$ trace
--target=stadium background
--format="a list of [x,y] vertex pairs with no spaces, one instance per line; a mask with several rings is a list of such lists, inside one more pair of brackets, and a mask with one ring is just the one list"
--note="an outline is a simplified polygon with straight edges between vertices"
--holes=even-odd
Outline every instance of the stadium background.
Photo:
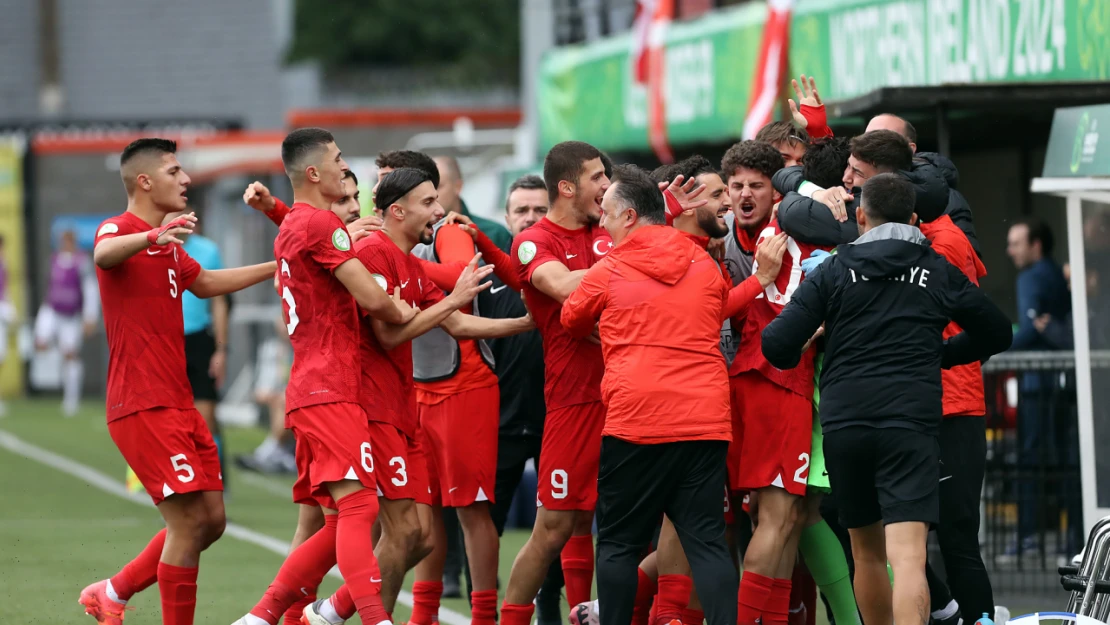
[[[126,201],[113,164],[121,147],[142,134],[177,138],[195,189],[189,194],[204,233],[218,243],[227,266],[266,260],[277,229],[240,202],[245,184],[260,178],[281,198],[291,197],[277,154],[285,129],[309,124],[330,128],[363,182],[373,177],[373,158],[381,151],[404,148],[458,156],[466,183],[462,194],[472,212],[499,219],[507,181],[538,168],[546,148],[567,138],[590,141],[620,161],[657,164],[648,127],[648,91],[632,77],[637,53],[636,0],[335,1],[324,7],[308,0],[198,0],[170,5],[132,5],[114,0],[0,0],[0,226],[13,300],[22,323],[8,340],[28,352],[27,328],[43,296],[51,251],[59,233],[73,227],[86,249],[101,218],[121,211]],[[918,126],[920,148],[949,154],[961,171],[960,188],[973,208],[988,274],[982,286],[1005,311],[1014,311],[1014,267],[1005,254],[1007,224],[1026,215],[1044,218],[1063,241],[1064,200],[1030,193],[1030,180],[1041,173],[1054,108],[1110,101],[1110,4],[1101,0],[797,0],[793,9],[784,76],[815,75],[837,134],[855,134],[878,111],[901,114]],[[0,478],[5,505],[0,513],[0,564],[17,602],[0,604],[0,615],[35,622],[44,601],[57,623],[75,619],[69,596],[116,555],[133,552],[157,515],[58,471],[56,453],[122,482],[124,464],[108,440],[101,407],[108,352],[102,330],[84,345],[86,401],[79,417],[64,421],[56,410],[57,354],[7,359],[0,371],[0,393],[22,397],[0,423]],[[715,160],[741,135],[760,68],[758,51],[770,8],[762,1],[674,0],[671,18],[660,31],[665,135],[677,158],[697,152]],[[1016,530],[1016,493],[1008,484],[1025,469],[1014,465],[1014,373],[1025,365],[1018,359],[987,374],[991,446],[984,506],[984,546],[1001,604],[1057,608],[1063,599],[1054,572],[1060,554],[1046,547],[1038,558],[1009,562],[997,557]],[[233,296],[228,381],[220,411],[233,452],[252,448],[263,435],[255,425],[263,414],[251,399],[258,346],[272,335],[278,303],[271,290],[260,285]],[[202,618],[234,620],[276,571],[280,556],[230,535],[208,554],[201,582]],[[284,480],[235,474],[229,520],[280,545],[286,543],[295,518]],[[1047,504],[1039,529],[1045,545],[1056,543],[1068,520],[1051,495],[1078,489],[1078,468],[1055,462],[1032,469]],[[502,567],[507,567],[524,536],[517,531],[502,546]],[[149,623],[154,601],[146,598],[131,622]],[[781,119],[788,90],[784,79],[774,112]],[[1052,401],[1074,406],[1065,382]],[[1067,262],[1067,246],[1060,244],[1055,259]],[[466,614],[465,603],[444,605]],[[1066,379],[1069,364],[1055,364]]]

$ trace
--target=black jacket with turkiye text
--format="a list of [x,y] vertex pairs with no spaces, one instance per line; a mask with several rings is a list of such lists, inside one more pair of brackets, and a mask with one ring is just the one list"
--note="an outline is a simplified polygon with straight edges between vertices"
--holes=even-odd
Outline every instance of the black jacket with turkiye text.
[[[843,245],[799,285],[790,302],[762,334],[764,357],[777,368],[797,366],[803,346],[824,323],[826,350],[820,382],[820,419],[825,432],[853,425],[906,428],[934,434],[942,419],[941,369],[985,359],[1008,348],[1011,341],[1010,321],[963,273],[930,248],[920,229],[904,224],[883,224],[865,233],[852,244]],[[941,333],[951,319],[965,331],[945,341]]]

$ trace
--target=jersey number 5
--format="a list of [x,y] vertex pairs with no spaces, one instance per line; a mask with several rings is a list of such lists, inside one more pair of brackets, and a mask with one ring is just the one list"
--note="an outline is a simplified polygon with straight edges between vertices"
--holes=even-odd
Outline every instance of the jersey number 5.
[[178,286],[176,282],[176,274],[174,269],[168,269],[168,276],[170,287],[170,293],[172,298],[177,298],[179,292],[178,290]]
[[[287,311],[288,321],[286,325],[288,334],[292,335],[299,323],[299,318],[296,311],[296,303],[292,293],[287,286],[282,285],[282,298],[287,307]],[[289,267],[285,259],[281,259],[281,276],[291,276]]]

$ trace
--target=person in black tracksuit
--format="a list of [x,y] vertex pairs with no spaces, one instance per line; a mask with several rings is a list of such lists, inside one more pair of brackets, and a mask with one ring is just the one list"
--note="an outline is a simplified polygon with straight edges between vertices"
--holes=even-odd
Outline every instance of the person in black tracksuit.
[[[811,198],[798,193],[805,181],[824,189],[850,183],[846,172],[851,146],[846,138],[836,138],[815,143],[807,149],[804,166],[784,168],[775,174],[772,185],[784,196],[778,214],[779,225],[794,239],[826,245],[838,245],[854,241],[859,234],[854,211],[859,206],[860,188],[853,188],[854,199],[846,204],[846,221],[838,221],[818,194]],[[958,175],[951,161],[935,153],[914,153],[907,142],[900,150],[870,150],[886,159],[871,158],[877,170],[887,172],[895,171],[914,186],[915,212],[928,222],[943,213],[949,215],[965,233],[976,250],[977,241],[967,202],[954,188],[958,181]],[[932,618],[937,625],[955,625],[961,620],[960,610],[949,587],[929,565],[926,570],[930,593]],[[978,559],[978,533],[966,534],[965,524],[950,524],[944,528],[951,540],[944,541],[944,546],[957,545],[974,553],[955,552],[945,557],[946,570],[950,572],[964,566],[973,567],[972,554]],[[948,476],[940,492],[942,507],[948,510],[963,510],[966,506],[965,492],[973,487],[976,499],[982,483],[970,478],[966,471]],[[821,501],[821,514],[845,547],[850,575],[854,576],[854,563],[851,556],[848,533],[838,522],[836,493]],[[988,581],[985,585],[974,585],[962,589],[965,597],[974,592],[979,600],[968,603],[994,606]],[[909,168],[900,171],[903,161],[912,156]],[[902,143],[895,135],[885,135],[889,142]],[[985,599],[979,597],[984,586],[987,590]],[[977,460],[981,466],[986,460],[981,456]],[[967,458],[968,463],[976,463],[976,458]],[[900,159],[889,157],[901,153]],[[817,344],[823,350],[823,341]]]
[[[931,249],[915,223],[913,186],[896,174],[877,174],[865,182],[856,216],[861,235],[853,244],[843,245],[800,284],[786,308],[762,333],[764,357],[777,368],[796,367],[805,346],[823,325],[826,344],[819,413],[824,435],[824,449],[831,486],[838,499],[841,523],[849,529],[856,570],[854,587],[865,624],[889,623],[892,612],[898,625],[929,622],[928,586],[925,577],[927,531],[939,518],[939,447],[936,436],[942,416],[941,368],[981,360],[1008,348],[1012,339],[1008,318],[956,268]],[[941,333],[951,319],[965,331],[945,341]],[[886,570],[888,559],[894,571],[895,586],[892,598]]]

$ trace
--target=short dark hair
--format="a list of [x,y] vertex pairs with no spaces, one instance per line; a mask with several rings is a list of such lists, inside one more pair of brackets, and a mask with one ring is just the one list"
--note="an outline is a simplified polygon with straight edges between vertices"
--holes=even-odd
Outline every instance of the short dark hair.
[[505,210],[509,211],[509,199],[514,191],[519,189],[532,190],[546,190],[546,186],[542,177],[533,174],[529,174],[521,177],[512,182],[506,194],[506,199]]
[[797,129],[792,122],[786,121],[775,121],[767,124],[760,129],[753,140],[771,144],[790,143],[798,143],[805,145],[809,143],[810,138],[807,132],[803,129]]
[[1023,225],[1027,227],[1028,235],[1028,241],[1031,245],[1035,240],[1041,242],[1042,255],[1046,257],[1051,256],[1054,250],[1054,236],[1050,227],[1041,219],[1034,217],[1027,217],[1016,221],[1013,225]]
[[287,175],[292,179],[300,176],[300,170],[304,160],[307,156],[316,152],[328,144],[334,142],[334,136],[326,129],[310,127],[297,129],[289,133],[282,142],[282,160]]
[[908,140],[900,134],[889,130],[876,130],[854,137],[850,143],[851,155],[862,161],[870,164],[884,173],[903,170],[908,170],[912,167],[913,152]]
[[902,176],[895,173],[881,173],[868,179],[863,186],[861,204],[869,222],[873,225],[879,225],[883,223],[894,223],[909,224],[914,211],[916,197],[912,184]]
[[770,178],[778,171],[785,167],[785,162],[778,150],[768,143],[754,140],[745,140],[735,144],[728,149],[722,159],[722,167],[725,180],[733,175],[737,169],[742,167],[758,171]]
[[386,208],[401,199],[416,187],[424,182],[432,182],[431,177],[423,169],[411,168],[399,168],[390,172],[383,177],[378,186],[375,203],[380,208]]
[[127,145],[122,152],[120,158],[120,163],[121,167],[125,165],[137,156],[144,155],[155,155],[160,156],[164,154],[175,154],[177,150],[177,145],[175,141],[166,139],[156,138],[140,138]]
[[422,152],[407,150],[397,150],[381,153],[374,162],[379,169],[388,167],[392,169],[413,168],[424,171],[438,189],[440,178],[438,167],[433,158]]
[[166,154],[175,154],[177,149],[176,141],[158,138],[140,138],[127,145],[122,152],[120,158],[120,172],[126,191],[129,196],[134,192],[135,178],[138,172],[133,168],[127,166],[141,157],[161,157]]
[[613,196],[625,206],[633,208],[642,220],[649,224],[662,225],[666,223],[666,218],[664,201],[657,184],[646,171],[634,165],[625,164],[615,166],[613,182],[616,187]]
[[357,188],[359,182],[357,176],[353,171],[348,169],[344,173],[344,179],[351,179],[354,183]]
[[585,163],[594,159],[601,159],[607,173],[612,169],[611,162],[605,154],[595,147],[587,143],[579,141],[565,141],[552,147],[547,154],[544,162],[543,175],[548,192],[550,202],[554,202],[558,195],[558,182],[565,181],[577,185]]
[[829,188],[842,185],[843,180],[850,152],[849,139],[845,137],[834,137],[826,139],[820,139],[809,145],[806,151],[803,162],[803,175],[806,180],[824,188]]
[[652,171],[650,175],[657,182],[671,182],[679,175],[683,176],[685,180],[693,179],[701,175],[712,173],[720,175],[719,171],[704,156],[695,154],[674,164],[661,166]]

